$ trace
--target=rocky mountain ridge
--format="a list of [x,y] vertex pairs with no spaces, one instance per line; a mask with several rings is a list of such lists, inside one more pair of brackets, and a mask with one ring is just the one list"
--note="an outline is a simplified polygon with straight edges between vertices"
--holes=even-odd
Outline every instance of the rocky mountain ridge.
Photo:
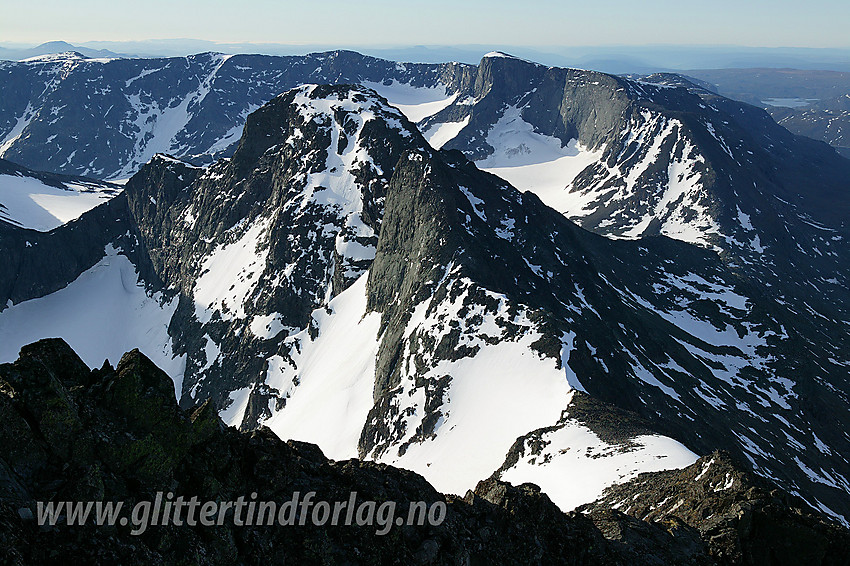
[[157,153],[167,153],[202,164],[234,151],[247,116],[280,93],[304,83],[345,83],[371,81],[377,84],[397,82],[411,87],[433,87],[435,97],[468,79],[470,66],[459,64],[403,64],[367,57],[346,50],[308,55],[285,57],[205,53],[182,58],[144,59],[89,59],[71,54],[21,62],[0,62],[0,157],[40,170],[112,178],[128,178]]
[[[62,340],[45,340],[25,347],[15,364],[0,364],[0,436],[11,449],[0,456],[0,534],[9,564],[118,560],[128,564],[189,562],[199,564],[258,561],[321,564],[412,564],[715,564],[806,563],[839,564],[850,547],[849,532],[793,506],[793,501],[773,488],[772,500],[741,486],[764,483],[737,469],[724,454],[713,454],[679,473],[641,476],[643,482],[664,478],[623,513],[605,506],[628,486],[612,492],[585,513],[562,514],[534,484],[517,486],[487,479],[462,498],[441,495],[416,473],[356,460],[329,462],[315,445],[279,440],[265,428],[245,435],[223,425],[208,402],[188,412],[176,407],[169,377],[136,350],[123,355],[119,364],[90,371]],[[153,526],[134,536],[131,526],[69,526],[61,519],[55,526],[37,528],[35,501],[99,500],[135,503],[163,490],[206,500],[227,501],[254,491],[262,501],[289,501],[293,491],[316,491],[318,500],[346,500],[354,489],[360,500],[443,503],[448,511],[439,525],[394,526],[384,535],[376,535],[374,526],[291,526],[271,527],[233,526],[233,516],[221,526]],[[721,497],[679,505],[681,518],[669,510],[661,520],[634,517],[636,508],[655,501],[655,491],[693,493],[701,486],[688,479],[695,475],[707,487],[726,478]],[[764,527],[781,524],[790,537],[782,538]],[[697,504],[702,513],[690,513],[691,504]]]

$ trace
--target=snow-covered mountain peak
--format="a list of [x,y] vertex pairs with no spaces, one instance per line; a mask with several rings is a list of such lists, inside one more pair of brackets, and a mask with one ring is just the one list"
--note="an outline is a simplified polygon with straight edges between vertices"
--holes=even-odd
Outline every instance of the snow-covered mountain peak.
[[398,109],[391,105],[374,90],[357,85],[344,85],[336,86],[310,84],[300,86],[292,91],[291,103],[296,107],[305,121],[312,121],[324,127],[339,127],[348,136],[359,137],[365,124],[372,120],[381,120],[390,128],[398,131],[404,138],[412,138],[417,131],[415,126],[406,122],[404,114]]
[[[265,417],[281,398],[265,390],[272,406],[237,409],[239,401],[227,402],[227,393],[245,388],[244,376],[259,373],[271,354],[289,352],[279,341],[311,326],[311,315],[362,277],[374,258],[388,184],[401,155],[408,149],[427,149],[427,143],[404,115],[373,91],[358,85],[305,85],[283,93],[248,116],[236,152],[204,169],[159,153],[126,184],[128,200],[159,277],[171,288],[179,289],[190,299],[178,308],[180,342],[193,351],[187,362],[184,392],[194,399],[218,394],[222,380],[229,381],[222,406],[232,407],[230,418],[236,424]],[[265,356],[244,356],[237,345],[248,341]],[[265,394],[258,388],[252,398]]]
[[68,51],[64,52],[40,55],[25,59],[20,62],[25,63],[36,63],[51,62],[73,60],[87,60],[88,58],[82,54],[76,51]]
[[514,59],[522,61],[526,61],[525,60],[506,53],[499,51],[491,51],[482,56],[482,59],[493,58],[499,58]]

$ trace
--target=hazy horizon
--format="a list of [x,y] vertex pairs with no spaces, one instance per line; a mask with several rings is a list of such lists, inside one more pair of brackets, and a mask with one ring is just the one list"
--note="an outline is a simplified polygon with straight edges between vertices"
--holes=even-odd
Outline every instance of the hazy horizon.
[[40,49],[45,43],[66,42],[90,56],[163,57],[184,56],[209,51],[216,51],[230,54],[243,53],[275,55],[298,55],[340,49],[350,49],[364,54],[391,60],[430,63],[453,61],[476,64],[486,52],[499,50],[546,65],[586,68],[614,73],[640,73],[719,68],[747,68],[760,67],[814,69],[850,72],[850,49],[775,47],[764,48],[729,45],[676,45],[666,44],[571,46],[547,46],[511,45],[506,43],[437,45],[316,43],[312,44],[250,43],[232,43],[186,38],[143,40],[69,42],[61,37],[41,44],[0,42],[0,59],[17,60],[56,51],[62,46],[50,46]]
[[39,43],[59,39],[73,43],[152,40],[168,38],[195,38],[222,43],[266,43],[294,45],[328,44],[374,46],[458,45],[507,44],[540,48],[645,45],[648,37],[657,45],[708,45],[771,48],[781,47],[850,49],[846,26],[850,18],[850,3],[837,0],[816,0],[805,4],[792,0],[755,0],[746,3],[730,0],[718,0],[709,7],[684,5],[670,0],[648,0],[639,4],[623,0],[608,0],[594,4],[545,0],[520,5],[506,0],[472,0],[462,3],[438,0],[410,7],[386,0],[367,0],[357,3],[329,0],[318,5],[301,2],[262,0],[238,3],[217,0],[174,3],[158,0],[139,3],[81,0],[72,4],[55,0],[35,0],[24,3],[7,3],[5,16],[0,23],[0,37],[7,43]]

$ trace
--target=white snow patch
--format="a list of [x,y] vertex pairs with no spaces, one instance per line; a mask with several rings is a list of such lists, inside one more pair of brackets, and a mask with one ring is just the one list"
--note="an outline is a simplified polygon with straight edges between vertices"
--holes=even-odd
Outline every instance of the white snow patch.
[[[556,422],[569,401],[572,389],[556,360],[539,355],[530,347],[540,336],[524,310],[512,315],[508,314],[508,301],[504,296],[484,291],[499,303],[495,313],[479,305],[461,316],[464,300],[473,284],[467,280],[456,280],[452,285],[462,285],[466,289],[432,309],[430,298],[415,308],[404,334],[403,378],[392,400],[403,423],[403,432],[384,453],[369,455],[379,461],[420,473],[441,492],[463,494],[502,465],[507,452],[515,440],[529,432]],[[451,329],[447,321],[461,321],[462,345],[478,346],[475,355],[455,360],[422,360],[431,366],[423,375],[413,369],[410,347],[426,334],[438,343]],[[431,434],[425,438],[413,438],[425,418],[426,393],[421,380],[432,381],[449,376],[440,401],[440,414]],[[527,330],[519,336],[499,341],[483,340],[482,336],[500,337],[503,333],[496,320],[506,317]],[[398,447],[412,440],[403,454],[399,454]]]
[[521,117],[521,109],[512,106],[507,108],[487,135],[486,142],[496,150],[485,159],[475,162],[478,167],[503,178],[520,190],[533,192],[546,204],[564,214],[571,215],[573,211],[585,207],[580,196],[569,192],[573,181],[578,174],[601,158],[602,150],[590,151],[574,139],[569,141],[566,146],[557,138],[535,132],[534,127]]
[[361,82],[362,85],[373,90],[386,99],[393,106],[397,107],[412,123],[417,123],[437,113],[452,104],[457,99],[457,94],[449,95],[446,90],[446,86],[441,84],[433,87],[416,87],[412,85],[398,82],[394,79],[390,85],[373,82]]
[[707,462],[703,464],[703,467],[700,472],[694,479],[695,482],[698,482],[708,471],[711,466],[715,461],[714,457]]
[[261,238],[265,235],[270,219],[259,219],[239,238],[234,242],[220,245],[203,260],[199,276],[196,281],[193,292],[195,304],[195,316],[202,324],[210,321],[215,311],[219,311],[223,320],[241,319],[246,317],[244,305],[259,280],[259,274],[265,269],[268,248],[260,250]]
[[448,122],[432,124],[428,129],[423,132],[423,136],[434,149],[440,149],[447,143],[456,137],[468,124],[471,117],[468,114],[464,119],[458,122]]
[[282,315],[279,313],[273,313],[268,315],[258,315],[253,318],[249,326],[251,333],[258,338],[269,339],[273,338],[286,329],[292,329],[282,323]]
[[68,183],[65,189],[50,186],[33,177],[12,175],[0,175],[0,220],[4,220],[20,227],[46,232],[77,218],[87,211],[119,194],[120,190],[105,186]]
[[0,143],[0,157],[4,156],[5,154],[21,136],[24,130],[29,124],[36,114],[30,102],[20,117],[18,117],[15,124],[9,132],[5,135]]
[[127,95],[127,99],[133,109],[130,115],[136,117],[134,124],[140,130],[136,135],[134,152],[123,169],[112,176],[118,178],[130,176],[143,164],[148,162],[157,153],[169,154],[177,150],[174,146],[177,134],[184,129],[194,115],[188,108],[193,105],[200,105],[212,89],[213,83],[220,69],[232,55],[217,54],[218,60],[212,70],[201,82],[197,88],[189,93],[176,105],[161,107],[155,102],[151,104],[143,103],[140,94]]
[[205,335],[205,345],[204,349],[206,361],[203,367],[200,368],[199,373],[203,372],[210,368],[218,358],[221,352],[221,349],[219,345],[213,341],[209,335]]
[[583,387],[574,371],[570,368],[569,363],[570,355],[574,348],[574,342],[576,335],[574,332],[568,332],[563,335],[561,340],[563,345],[561,355],[561,363],[566,375],[567,381],[571,388],[586,393],[586,389]]
[[251,386],[239,389],[230,392],[229,397],[230,402],[227,407],[218,412],[220,417],[228,426],[239,427],[241,424],[250,398]]
[[373,391],[376,359],[379,342],[378,333],[381,317],[380,313],[366,313],[366,294],[367,272],[329,303],[330,315],[324,308],[315,310],[312,317],[319,334],[314,341],[306,330],[287,338],[288,343],[299,345],[291,350],[294,366],[279,356],[270,357],[265,383],[287,395],[286,406],[264,423],[283,439],[294,439],[317,444],[328,457],[334,459],[354,458],[358,456],[357,445],[369,411],[373,405]]
[[683,468],[694,463],[699,457],[680,443],[667,437],[652,435],[639,436],[632,440],[633,445],[610,445],[603,441],[587,427],[575,421],[568,421],[564,427],[544,434],[542,439],[546,444],[539,454],[532,455],[527,444],[525,455],[513,466],[501,474],[501,479],[515,485],[527,482],[537,484],[563,512],[567,512],[599,498],[604,490],[612,485],[628,481],[641,473]]

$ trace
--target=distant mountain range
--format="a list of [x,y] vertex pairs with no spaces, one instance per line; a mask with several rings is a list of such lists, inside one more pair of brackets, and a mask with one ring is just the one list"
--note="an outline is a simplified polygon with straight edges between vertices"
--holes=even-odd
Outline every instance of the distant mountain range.
[[[396,46],[352,45],[347,48],[375,57],[404,62],[439,63],[453,61],[476,64],[484,53],[498,48],[546,65],[590,69],[614,74],[668,72],[680,72],[685,69],[760,68],[786,68],[850,72],[850,50],[830,48],[766,48],[735,46],[651,45],[573,46],[556,46],[542,47],[468,44],[464,45],[432,45]],[[52,41],[34,47],[0,46],[0,59],[20,60],[39,55],[74,51],[96,58],[118,53],[125,57],[180,57],[203,52],[220,52],[230,54],[257,54],[286,56],[333,50],[342,47],[337,44],[300,45],[267,43],[226,43],[194,39],[157,39],[138,41],[89,41],[75,45],[62,41]]]
[[89,58],[109,58],[126,57],[126,55],[122,55],[106,49],[94,49],[82,46],[76,46],[63,41],[50,41],[31,48],[14,48],[0,47],[0,60],[19,61],[36,57],[47,55],[71,52],[75,52]]
[[765,108],[776,121],[794,133],[825,141],[834,147],[846,157],[850,157],[850,73],[844,72],[791,69],[759,69],[724,69],[687,71],[686,74],[708,81],[722,95]]

